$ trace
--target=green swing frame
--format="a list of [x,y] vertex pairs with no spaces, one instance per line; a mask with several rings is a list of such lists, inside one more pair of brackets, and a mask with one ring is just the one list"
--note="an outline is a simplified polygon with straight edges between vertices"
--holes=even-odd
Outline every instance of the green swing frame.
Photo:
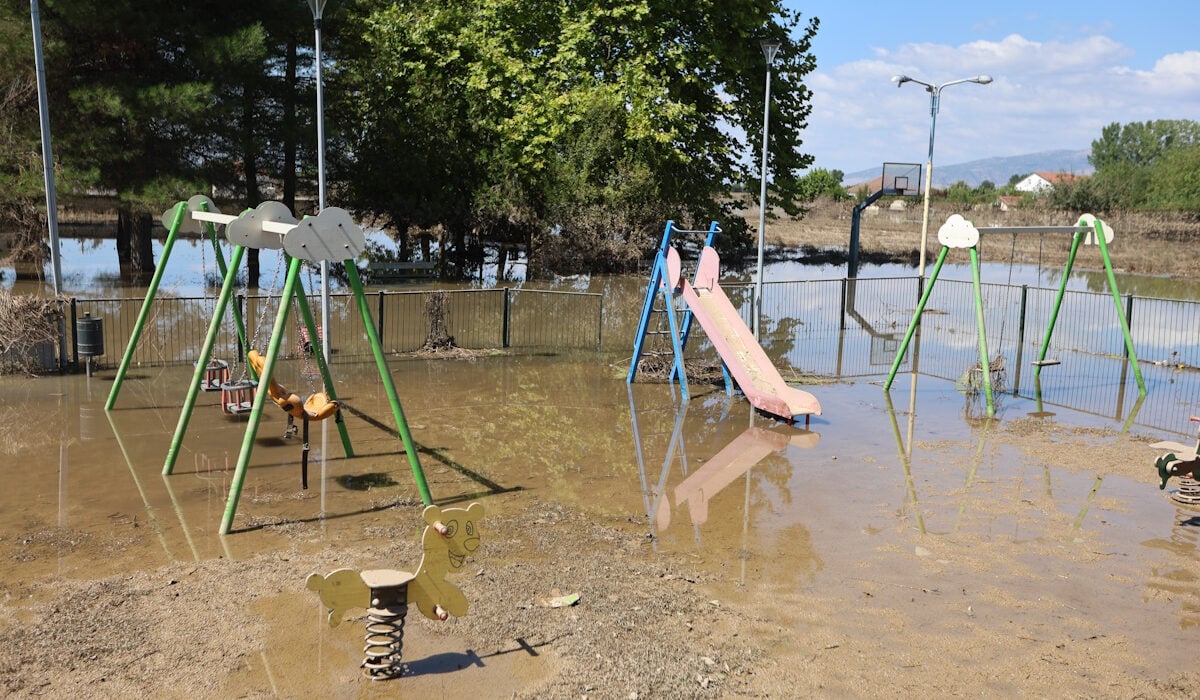
[[976,232],[975,241],[972,245],[947,245],[939,230],[939,237],[943,244],[902,343],[899,347],[884,387],[884,391],[889,391],[914,334],[920,323],[920,319],[951,247],[967,247],[970,258],[977,330],[977,341],[988,417],[996,415],[989,365],[984,318],[984,303],[981,289],[978,235],[990,233],[1069,233],[1074,237],[1048,324],[1044,334],[1035,365],[1035,377],[1039,378],[1043,367],[1053,363],[1046,360],[1049,344],[1059,315],[1067,284],[1080,245],[1092,237],[1100,249],[1118,321],[1123,334],[1125,347],[1139,388],[1139,396],[1144,397],[1147,391],[1138,363],[1127,320],[1123,312],[1106,239],[1112,235],[1112,229],[1099,219],[1085,213],[1074,226],[991,227],[976,228],[957,215],[950,216],[943,230],[957,222],[964,223]]
[[[218,241],[214,223],[227,224],[236,218],[214,212],[210,199],[201,195],[179,203],[163,218],[171,220],[162,253],[105,406],[106,412],[113,409],[157,291],[174,242],[188,218],[203,223],[206,234],[217,252],[218,267],[223,275],[223,283],[162,472],[165,477],[172,474],[215,342],[233,293],[238,272],[246,247],[235,244],[227,266]],[[385,358],[354,260],[348,259],[343,262],[376,364],[422,501],[428,507],[433,501],[408,424]],[[298,279],[303,260],[289,256],[287,273],[260,380],[272,377],[293,299],[311,338],[319,338],[308,300]],[[223,535],[231,532],[268,391],[256,391],[219,532]],[[314,355],[328,394],[335,401],[334,383],[320,343],[314,343]],[[340,409],[335,417],[346,458],[355,457]],[[244,319],[235,304],[234,316],[242,346],[248,350]]]

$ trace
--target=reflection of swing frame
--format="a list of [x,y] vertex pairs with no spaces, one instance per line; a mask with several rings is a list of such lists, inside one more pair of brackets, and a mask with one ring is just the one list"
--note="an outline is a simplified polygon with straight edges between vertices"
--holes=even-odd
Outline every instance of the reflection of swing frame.
[[1084,242],[1097,244],[1100,249],[1119,324],[1124,337],[1125,347],[1139,387],[1140,396],[1145,396],[1146,388],[1138,364],[1127,321],[1124,315],[1107,245],[1114,235],[1110,226],[1089,214],[1084,214],[1074,226],[992,227],[978,228],[956,213],[939,229],[938,238],[942,248],[901,345],[896,355],[884,389],[889,390],[911,340],[950,248],[968,248],[970,257],[976,316],[978,345],[988,416],[994,415],[995,411],[989,367],[980,278],[980,268],[978,248],[979,235],[985,233],[1070,233],[1073,237],[1071,248],[1062,276],[1055,302],[1035,364],[1035,376],[1040,376],[1042,367],[1058,363],[1046,356],[1078,248]]

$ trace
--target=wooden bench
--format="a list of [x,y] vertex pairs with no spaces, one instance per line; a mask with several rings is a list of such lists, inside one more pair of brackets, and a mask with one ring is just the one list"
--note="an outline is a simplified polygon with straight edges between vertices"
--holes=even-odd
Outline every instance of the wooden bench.
[[371,282],[385,282],[423,280],[436,278],[436,263],[426,261],[369,261],[367,270]]

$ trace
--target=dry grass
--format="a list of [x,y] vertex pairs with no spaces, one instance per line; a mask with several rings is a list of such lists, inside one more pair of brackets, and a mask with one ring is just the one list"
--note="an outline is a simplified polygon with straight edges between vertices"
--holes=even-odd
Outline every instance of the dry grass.
[[[1109,247],[1113,265],[1117,271],[1200,281],[1200,267],[1188,252],[1190,247],[1200,241],[1200,222],[1182,215],[1130,212],[1099,216],[1114,230],[1114,239]],[[848,246],[853,203],[819,202],[800,220],[780,215],[766,224],[766,239],[770,244],[824,251],[832,249],[844,253]],[[863,216],[860,229],[861,255],[882,256],[895,261],[913,261],[919,257],[921,222],[921,200],[913,198],[905,211],[883,211]],[[1040,208],[1019,208],[1005,213],[989,206],[965,211],[934,202],[931,207],[926,258],[931,263],[940,249],[936,235],[938,227],[952,214],[959,213],[980,226],[1067,226],[1076,224],[1078,213]],[[1058,234],[998,235],[981,239],[980,253],[985,260],[1005,262],[1012,258],[1016,262],[1060,267],[1065,265],[1070,249],[1070,236]],[[1082,248],[1076,260],[1076,268],[1101,268],[1100,257]],[[757,207],[745,211],[746,219],[757,226]]]
[[45,343],[57,344],[59,336],[59,327],[63,320],[62,308],[59,299],[37,297],[0,292],[0,374],[23,372],[33,374],[39,370],[37,347]]

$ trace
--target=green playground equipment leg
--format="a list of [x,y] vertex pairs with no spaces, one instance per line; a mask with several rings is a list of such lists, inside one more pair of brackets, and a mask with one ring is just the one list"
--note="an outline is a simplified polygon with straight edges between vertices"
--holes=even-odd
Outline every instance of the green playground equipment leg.
[[1103,257],[1107,278],[1114,302],[1117,316],[1122,329],[1125,344],[1139,389],[1139,395],[1143,397],[1148,393],[1140,370],[1133,344],[1127,319],[1121,305],[1119,293],[1107,247],[1104,232],[1101,224],[1098,220],[1095,226],[1095,235]]
[[134,328],[116,375],[112,389],[105,405],[105,411],[111,410],[114,406],[146,322],[158,288],[166,268],[166,264],[183,221],[188,211],[186,200],[176,204],[173,218],[160,256],[160,260],[152,277],[148,291],[135,323]]
[[[297,284],[296,293],[296,298],[301,316],[309,335],[310,341],[317,364],[323,380],[326,394],[333,400],[338,400],[334,384],[323,350],[323,343],[311,341],[320,337],[317,330],[306,295],[302,284]],[[343,446],[346,457],[355,457],[342,412],[339,408],[335,415],[335,420]]]
[[222,288],[203,344],[197,361],[195,370],[167,456],[162,473],[165,477],[171,475],[189,423],[211,355],[214,344],[221,327],[227,305],[232,295],[237,271],[245,251],[244,247],[236,246],[231,257],[231,266],[225,273]]
[[1038,353],[1038,363],[1035,368],[1035,377],[1039,376],[1043,366],[1041,363],[1045,360],[1052,335],[1065,293],[1069,275],[1084,235],[1083,233],[1075,233],[1066,265],[1059,286],[1055,302],[1051,312],[1051,316]]
[[995,410],[990,373],[990,362],[986,342],[986,336],[980,276],[980,264],[977,248],[972,246],[969,250],[972,272],[972,276],[977,326],[978,346],[980,357],[980,364],[986,400],[987,413],[989,417],[994,416]]
[[[204,223],[205,231],[214,251],[217,266],[223,281],[229,272],[219,241],[214,223],[206,221]],[[246,329],[240,308],[236,303],[232,309],[236,330],[243,349],[248,349]],[[208,210],[207,202],[201,202],[201,210],[207,212]],[[234,264],[235,276],[236,280],[236,272],[239,268],[239,264]],[[207,280],[202,280],[202,284],[207,284]]]
[[352,288],[380,375],[381,380],[388,398],[399,433],[407,453],[412,473],[423,502],[427,506],[434,503],[406,420],[380,342],[354,261],[348,259],[345,263],[346,273]]
[[924,309],[949,251],[948,247],[943,246],[939,254],[906,333],[904,340],[899,348],[884,386],[885,391],[889,390],[917,327]]
[[[264,403],[269,392],[260,386],[260,390],[256,391],[249,420],[230,489],[225,511],[219,531],[223,536],[231,531],[253,446],[262,418]],[[301,260],[294,258],[289,262],[289,267],[276,318],[263,366],[260,381],[265,382],[272,377],[292,299],[295,293]]]

